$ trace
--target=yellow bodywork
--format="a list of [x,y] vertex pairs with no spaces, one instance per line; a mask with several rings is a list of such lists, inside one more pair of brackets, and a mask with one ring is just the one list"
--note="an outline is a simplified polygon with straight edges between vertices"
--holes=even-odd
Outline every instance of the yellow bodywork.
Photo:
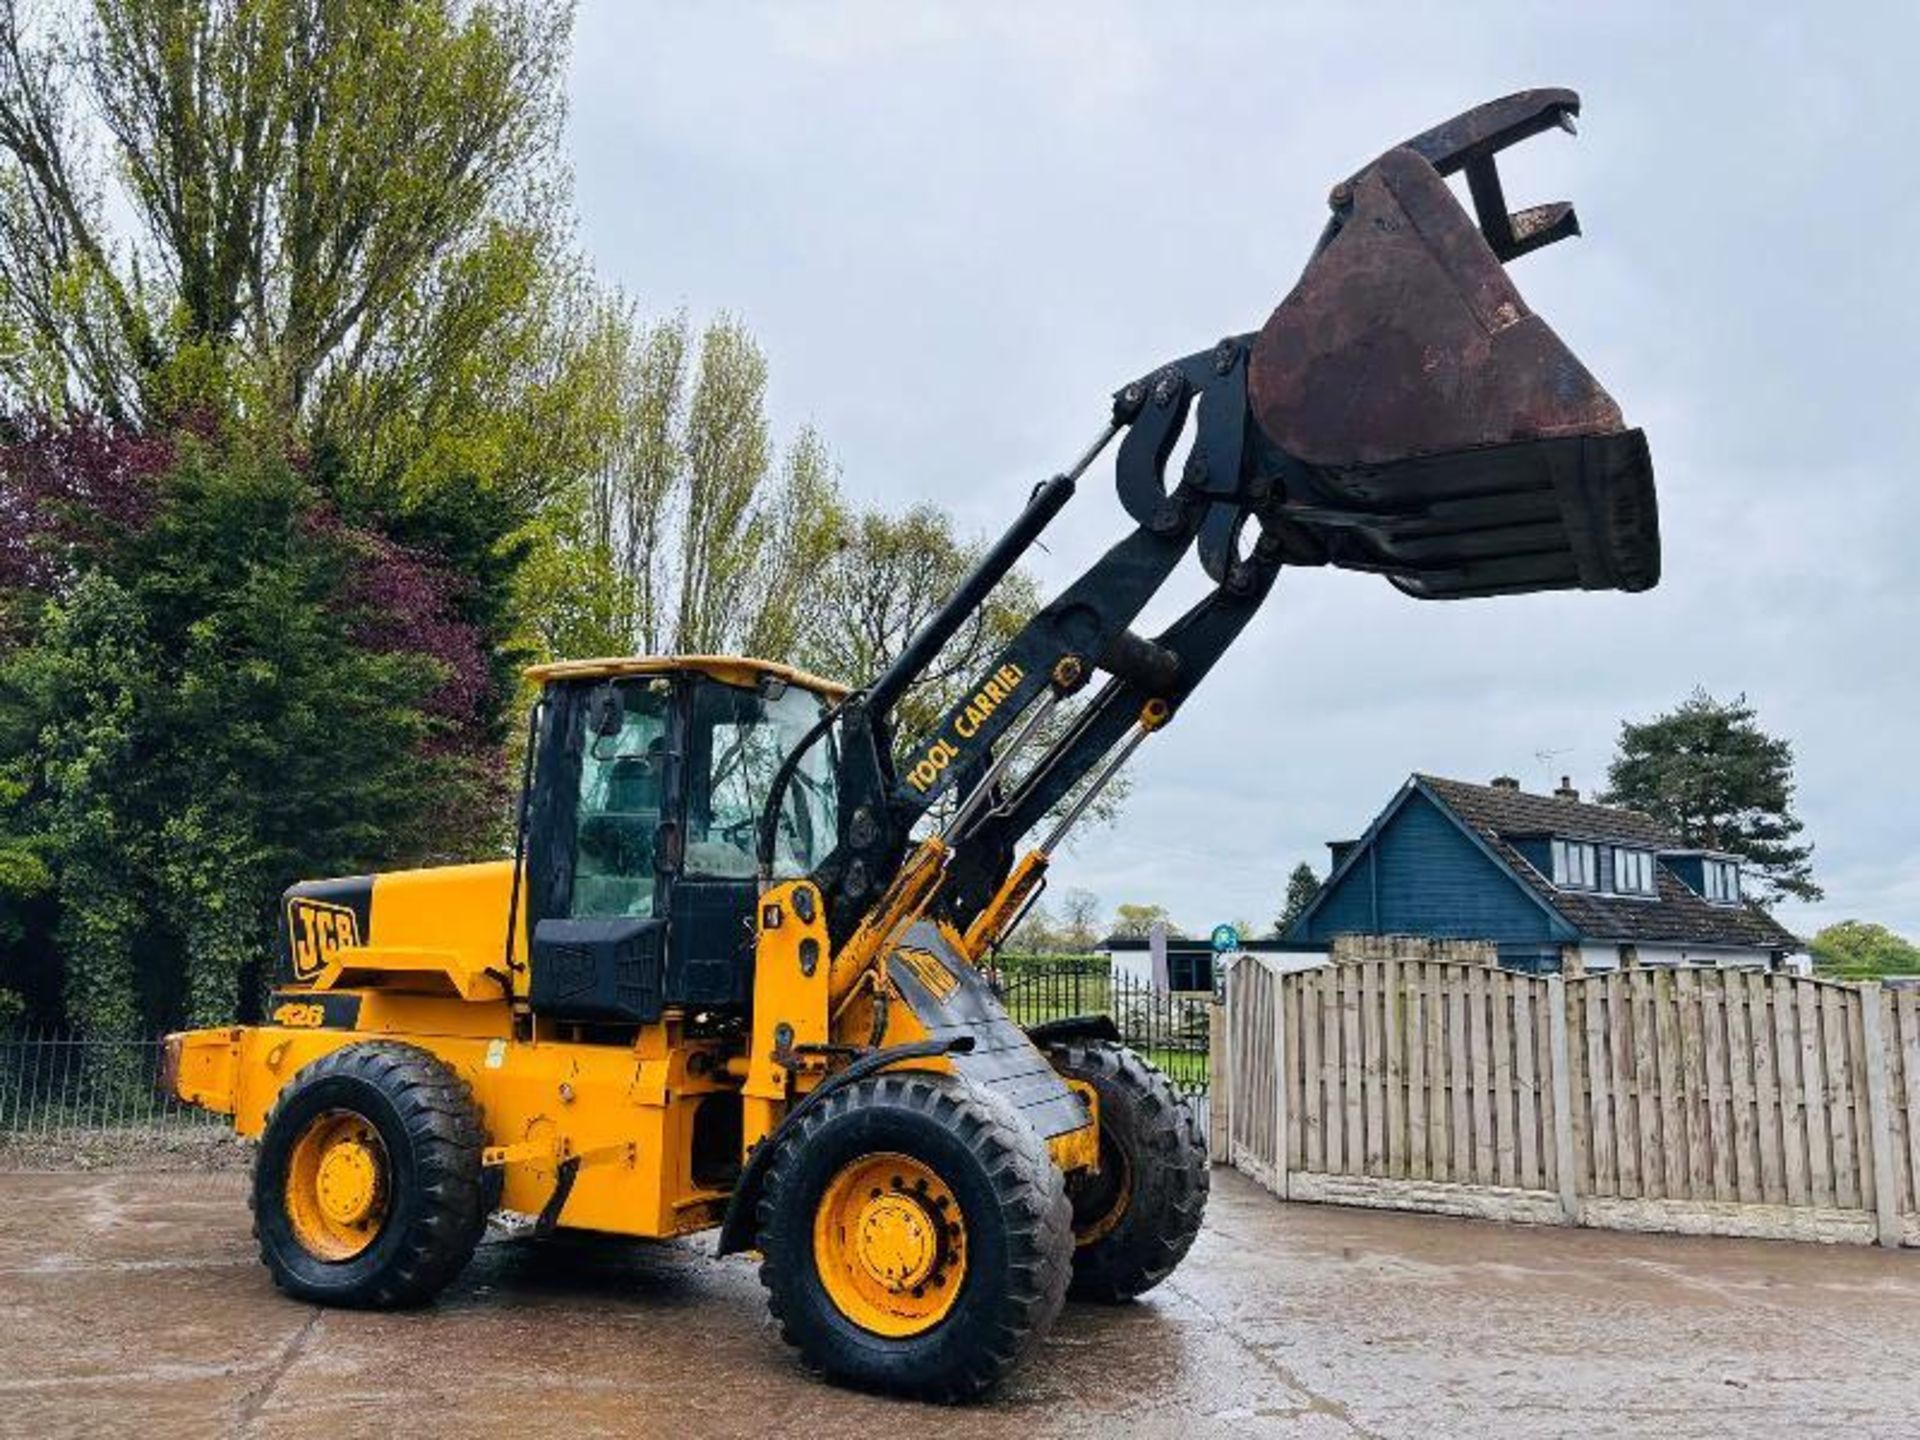
[[[827,1077],[835,1052],[925,1039],[929,1032],[902,997],[886,962],[892,956],[924,984],[929,958],[901,940],[940,881],[944,851],[932,840],[913,853],[870,918],[837,954],[831,950],[820,895],[804,880],[771,887],[760,900],[753,1004],[745,1036],[693,1039],[676,1009],[623,1046],[587,1041],[529,1014],[524,1004],[526,935],[516,933],[511,965],[500,935],[513,877],[509,861],[376,876],[372,902],[376,935],[360,936],[346,920],[319,912],[299,929],[316,937],[306,981],[276,991],[268,1025],[193,1031],[169,1038],[169,1085],[183,1100],[231,1116],[240,1134],[258,1137],[281,1090],[302,1068],[339,1047],[374,1039],[400,1039],[436,1054],[471,1085],[487,1129],[486,1163],[502,1170],[504,1207],[538,1215],[554,1197],[563,1161],[580,1161],[558,1222],[570,1227],[660,1238],[710,1228],[723,1217],[734,1175],[695,1139],[704,1109],[714,1107],[706,1124],[738,1142],[725,1159],[736,1163],[779,1124],[793,1102]],[[347,1245],[340,1228],[358,1223],[356,1138],[321,1136],[308,1160],[334,1184],[311,1192],[340,1197],[299,1220],[320,1254]],[[1069,1171],[1098,1163],[1097,1130],[1090,1111],[1086,1126],[1048,1140],[1055,1161]],[[912,1216],[887,1213],[878,1244],[911,1249]],[[949,1070],[953,1062],[939,1055],[907,1062],[920,1069]],[[941,930],[955,954],[972,938]]]
[[[701,1183],[692,1172],[692,1128],[698,1107],[737,1089],[725,1082],[723,1046],[681,1040],[677,1019],[644,1028],[633,1047],[444,1034],[406,1025],[407,1006],[390,996],[382,1028],[294,1030],[271,1026],[195,1031],[171,1038],[176,1093],[190,1102],[233,1116],[239,1134],[258,1137],[282,1087],[306,1065],[337,1048],[367,1039],[400,1037],[437,1055],[471,1084],[504,1177],[503,1206],[537,1215],[552,1197],[561,1162],[578,1155],[582,1166],[564,1207],[567,1226],[655,1237],[686,1233],[717,1224],[730,1190]],[[472,1007],[499,1010],[502,1033],[507,1029],[505,1004]]]
[[[359,933],[356,918],[347,906],[299,895],[286,902],[296,978],[320,993],[372,985],[415,994],[449,996],[465,1001],[507,998],[515,974],[502,941],[502,920],[509,907],[514,865],[503,861],[387,873],[373,878],[373,902],[380,914],[378,943]],[[526,939],[523,920],[514,938],[512,963],[524,962]]]
[[559,679],[595,679],[695,671],[729,684],[749,687],[765,677],[781,680],[836,701],[850,692],[846,686],[788,665],[741,656],[685,655],[666,657],[614,657],[561,661],[530,667],[524,672],[527,678],[538,683]]

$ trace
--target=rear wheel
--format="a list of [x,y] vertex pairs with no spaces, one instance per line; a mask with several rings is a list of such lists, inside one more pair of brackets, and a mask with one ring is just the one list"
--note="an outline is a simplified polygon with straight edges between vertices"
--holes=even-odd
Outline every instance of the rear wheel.
[[1098,1099],[1101,1162],[1097,1172],[1077,1172],[1066,1180],[1076,1234],[1071,1293],[1075,1298],[1114,1302],[1133,1298],[1163,1281],[1185,1257],[1200,1227],[1210,1186],[1208,1157],[1191,1112],[1162,1071],[1127,1046],[1111,1041],[1067,1041],[1048,1047],[1049,1059],[1062,1076],[1091,1084]]
[[1004,1101],[956,1076],[900,1071],[875,1076],[838,1091],[801,1119],[771,1161],[758,1212],[761,1276],[784,1338],[830,1378],[864,1387],[937,1400],[965,1399],[990,1387],[1052,1323],[1064,1300],[1072,1248],[1070,1211],[1061,1177],[1040,1138]]
[[484,1228],[487,1212],[481,1163],[483,1129],[468,1087],[447,1064],[420,1048],[388,1041],[346,1046],[304,1067],[285,1088],[269,1116],[256,1162],[253,1189],[254,1226],[263,1259],[279,1288],[297,1298],[331,1305],[386,1308],[422,1303],[443,1288],[468,1262]]

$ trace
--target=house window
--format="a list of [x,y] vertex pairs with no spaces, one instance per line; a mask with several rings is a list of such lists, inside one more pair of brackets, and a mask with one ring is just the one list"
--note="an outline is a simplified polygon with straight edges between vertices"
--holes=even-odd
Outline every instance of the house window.
[[1215,958],[1211,952],[1170,951],[1167,956],[1170,990],[1176,992],[1202,992],[1213,988]]
[[1709,860],[1704,863],[1704,877],[1705,895],[1708,900],[1718,903],[1735,904],[1741,900],[1739,868],[1736,862]]
[[1616,848],[1613,853],[1614,871],[1614,889],[1619,893],[1631,895],[1652,895],[1656,893],[1653,854],[1647,851]]
[[1597,883],[1597,857],[1596,846],[1590,843],[1554,840],[1552,844],[1552,859],[1555,884],[1564,888],[1593,889]]

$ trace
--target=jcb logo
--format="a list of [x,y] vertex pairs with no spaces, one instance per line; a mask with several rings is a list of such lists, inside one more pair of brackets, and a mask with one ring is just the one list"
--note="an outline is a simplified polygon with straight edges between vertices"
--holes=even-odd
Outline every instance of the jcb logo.
[[348,907],[298,896],[288,901],[287,907],[292,964],[295,976],[302,980],[311,979],[320,972],[341,948],[361,946],[356,913]]

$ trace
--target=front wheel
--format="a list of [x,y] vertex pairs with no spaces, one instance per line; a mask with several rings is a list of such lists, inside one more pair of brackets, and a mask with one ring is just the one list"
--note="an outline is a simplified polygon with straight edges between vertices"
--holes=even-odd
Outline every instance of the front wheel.
[[263,1260],[280,1290],[303,1300],[339,1306],[391,1308],[421,1303],[433,1296],[467,1264],[485,1227],[487,1208],[481,1161],[484,1134],[469,1088],[448,1065],[419,1047],[393,1042],[370,1042],[345,1046],[305,1066],[284,1089],[267,1120],[256,1162],[252,1199],[256,1234]]
[[1163,1281],[1184,1258],[1199,1230],[1210,1187],[1209,1160],[1189,1107],[1158,1068],[1125,1045],[1109,1041],[1067,1041],[1048,1047],[1048,1058],[1061,1076],[1090,1084],[1097,1096],[1100,1133],[1100,1163],[1097,1172],[1077,1172],[1067,1180],[1076,1240],[1071,1293],[1075,1298],[1111,1302],[1129,1300]]
[[772,1160],[757,1213],[762,1278],[784,1338],[817,1370],[852,1385],[927,1399],[962,1400],[989,1388],[1046,1331],[1063,1304],[1072,1253],[1071,1214],[1061,1176],[1033,1129],[1000,1098],[953,1075],[899,1071],[867,1078],[831,1095],[799,1120]]

